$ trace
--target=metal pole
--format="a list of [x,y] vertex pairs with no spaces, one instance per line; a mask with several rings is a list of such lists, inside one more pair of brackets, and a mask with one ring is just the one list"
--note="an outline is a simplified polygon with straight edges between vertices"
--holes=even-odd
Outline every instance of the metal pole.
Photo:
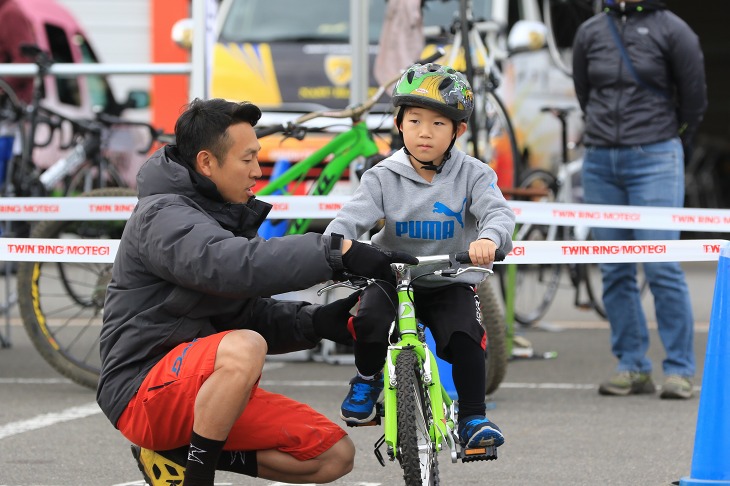
[[369,79],[369,34],[368,30],[369,20],[369,0],[350,0],[350,37],[352,72],[352,77],[350,89],[350,103],[353,105],[364,102],[367,98]]
[[192,66],[190,80],[190,89],[189,96],[190,100],[197,98],[206,99],[208,91],[207,86],[207,50],[206,45],[207,31],[206,27],[207,21],[207,0],[193,0],[192,5],[193,29],[193,37],[191,57],[191,62]]
[[[125,63],[121,64],[111,63],[86,64],[74,63],[57,63],[50,67],[47,74],[58,77],[75,77],[81,75],[113,75],[117,74],[126,75],[149,74],[191,74],[192,65],[188,63]],[[16,64],[0,64],[0,76],[34,77],[38,70],[37,65],[29,63],[20,63]]]

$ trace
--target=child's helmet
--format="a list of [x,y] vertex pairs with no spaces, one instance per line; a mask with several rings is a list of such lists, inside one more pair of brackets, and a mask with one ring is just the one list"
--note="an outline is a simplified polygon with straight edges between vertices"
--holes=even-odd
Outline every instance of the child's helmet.
[[426,64],[415,64],[408,68],[395,85],[392,97],[392,102],[395,107],[406,105],[413,105],[433,109],[455,121],[466,121],[470,116],[473,110],[474,101],[471,86],[463,74],[450,67],[432,63]]

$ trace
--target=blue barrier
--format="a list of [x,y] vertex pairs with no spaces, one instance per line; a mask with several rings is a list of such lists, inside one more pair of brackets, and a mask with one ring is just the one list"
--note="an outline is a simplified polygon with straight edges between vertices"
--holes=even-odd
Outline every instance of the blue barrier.
[[692,463],[690,476],[680,479],[680,486],[715,485],[730,485],[730,244],[726,244],[721,250],[719,259],[711,312],[707,346],[698,413]]
[[[288,225],[288,220],[274,220],[266,219],[259,228],[258,233],[259,236],[267,240],[273,237],[285,236]],[[285,159],[280,159],[275,162],[272,171],[270,181],[274,180],[286,171],[292,165],[290,161]],[[279,190],[272,193],[275,195],[279,195],[283,194],[283,191]]]
[[444,388],[453,401],[458,399],[452,375],[452,365],[438,357],[436,354],[436,346],[435,341],[429,329],[425,328],[426,343],[430,351],[433,353],[436,358],[440,379],[441,382]]

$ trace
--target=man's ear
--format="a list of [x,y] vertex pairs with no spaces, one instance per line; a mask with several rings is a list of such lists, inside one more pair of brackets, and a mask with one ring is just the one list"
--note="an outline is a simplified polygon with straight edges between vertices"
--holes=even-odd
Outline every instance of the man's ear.
[[215,158],[209,151],[205,150],[201,150],[196,157],[196,168],[198,172],[207,177],[211,177],[212,174],[211,169],[211,164],[215,163]]
[[467,123],[462,121],[458,123],[456,134],[456,138],[460,137],[466,132],[467,128],[468,128]]

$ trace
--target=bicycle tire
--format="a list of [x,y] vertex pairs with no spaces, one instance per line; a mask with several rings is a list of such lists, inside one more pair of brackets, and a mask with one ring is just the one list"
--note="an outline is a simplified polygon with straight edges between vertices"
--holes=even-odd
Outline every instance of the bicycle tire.
[[[83,164],[80,169],[75,173],[65,179],[63,191],[66,197],[77,197],[90,190],[109,188],[123,188],[127,186],[117,169],[111,161],[108,161],[105,171],[105,177],[101,181],[98,175],[99,167]],[[92,177],[93,185],[90,189],[85,187],[87,178],[90,174]]]
[[511,118],[501,98],[491,89],[486,88],[481,96],[476,116],[478,128],[477,138],[478,146],[483,152],[483,161],[499,166],[506,165],[513,168],[513,174],[522,172],[522,159]]
[[[33,345],[48,364],[62,375],[85,387],[96,389],[100,371],[99,338],[106,287],[111,277],[112,263],[21,262],[18,267],[17,280],[18,304],[24,327]],[[37,224],[31,232],[31,238],[50,238],[54,239],[66,237],[106,239],[120,239],[125,221],[44,221]],[[90,191],[78,197],[125,197],[136,196],[136,190],[125,188],[107,188]]]
[[479,298],[482,325],[487,335],[487,348],[485,352],[486,386],[486,396],[490,395],[496,391],[506,375],[508,360],[506,344],[506,323],[503,311],[494,288],[488,280],[481,283],[478,287],[477,293]]
[[[525,326],[532,326],[543,317],[548,310],[557,293],[559,287],[561,275],[561,266],[557,264],[528,264],[516,266],[516,274],[514,304],[514,317],[516,321]],[[518,188],[547,190],[548,195],[536,199],[540,201],[551,201],[555,199],[557,184],[555,176],[549,172],[541,169],[532,169],[526,173]],[[557,230],[546,225],[540,225],[526,223],[518,228],[515,241],[542,241],[553,239]],[[501,272],[503,293],[507,291],[506,272]]]
[[396,358],[395,371],[397,379],[396,392],[397,410],[398,448],[397,456],[403,471],[403,475],[406,486],[436,486],[440,484],[438,472],[437,450],[431,438],[430,431],[433,427],[433,419],[430,409],[430,402],[427,389],[422,380],[421,368],[418,357],[413,349],[403,349]]

